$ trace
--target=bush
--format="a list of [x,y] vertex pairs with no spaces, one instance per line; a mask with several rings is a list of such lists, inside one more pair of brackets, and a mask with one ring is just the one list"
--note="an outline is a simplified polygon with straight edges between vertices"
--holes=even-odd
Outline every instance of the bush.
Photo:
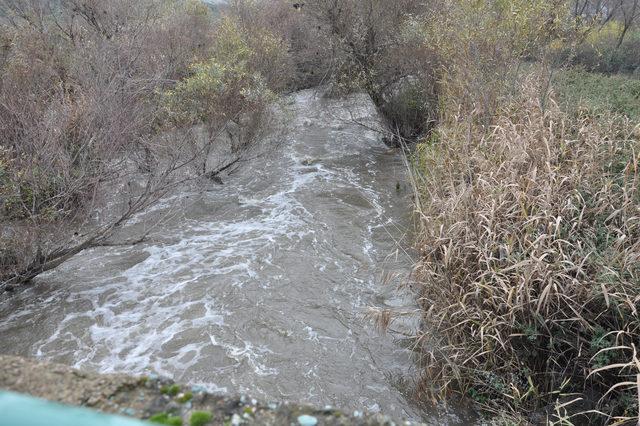
[[532,57],[543,57],[550,43],[566,31],[565,10],[555,1],[543,0],[483,1],[465,0],[461,1],[446,1],[435,3],[426,15],[412,20],[410,24],[411,31],[420,35],[424,43],[430,45],[437,60],[437,88],[439,113],[441,117],[449,114],[462,115],[468,113],[487,124],[491,121],[500,99],[514,87],[519,76],[515,71],[523,61]]
[[[207,132],[205,142],[195,140],[192,147],[193,157],[201,159],[199,167],[202,174],[213,178],[218,171],[208,171],[208,159],[221,134],[226,130],[231,137],[231,148],[234,153],[243,151],[254,142],[261,134],[258,130],[264,127],[269,117],[268,108],[276,99],[274,91],[286,84],[286,78],[280,78],[276,83],[272,67],[271,76],[263,74],[269,64],[275,67],[285,54],[280,50],[281,46],[276,36],[265,31],[259,31],[251,33],[244,32],[238,23],[232,17],[225,17],[219,23],[209,59],[192,64],[189,68],[189,74],[163,95],[163,104],[170,124],[188,128],[198,124],[203,124]],[[241,128],[240,134],[232,134],[231,127]]]
[[437,95],[430,81],[425,84],[423,80],[407,78],[391,86],[383,96],[383,101],[380,106],[380,110],[386,119],[391,130],[408,140],[417,140],[431,129],[436,121]]
[[[5,18],[0,23],[0,125],[3,169],[9,163],[11,172],[1,176],[0,223],[12,232],[9,239],[16,247],[19,263],[1,271],[0,284],[25,282],[85,248],[103,242],[130,217],[163,197],[178,183],[201,175],[189,172],[186,167],[202,161],[203,150],[192,151],[193,125],[202,122],[214,133],[240,116],[234,127],[257,136],[266,103],[273,100],[271,88],[278,91],[283,80],[272,78],[287,57],[287,48],[278,37],[265,31],[245,32],[230,17],[217,21],[200,1],[169,2],[162,0],[55,1],[55,7],[44,7],[40,0],[26,1],[0,0],[0,10]],[[109,203],[112,207],[96,221],[93,212]],[[243,147],[254,141],[256,137],[242,139]],[[241,156],[240,150],[229,155]],[[124,185],[127,190],[113,190]]]
[[[178,74],[186,58],[199,53],[193,43],[177,46],[166,56],[167,38],[177,29],[170,24],[190,15],[181,8],[164,9],[158,0],[134,2],[111,0],[100,2],[78,2],[74,0],[44,8],[41,1],[0,1],[0,6],[5,18],[0,23],[0,128],[3,138],[0,142],[5,160],[11,167],[2,180],[2,210],[0,216],[3,228],[10,229],[10,242],[17,245],[18,263],[8,268],[13,274],[0,274],[0,282],[22,282],[55,265],[73,252],[105,236],[128,215],[150,203],[164,185],[172,185],[175,175],[167,161],[165,170],[146,175],[146,194],[137,198],[132,194],[127,207],[122,206],[122,220],[114,220],[111,227],[104,223],[96,224],[89,213],[104,202],[105,187],[130,175],[136,167],[144,168],[138,152],[151,152],[157,132],[153,125],[158,116],[157,91]],[[197,32],[202,33],[211,22],[201,22],[181,30],[185,39]],[[87,240],[79,243],[69,236],[81,227],[88,234]]]
[[[261,75],[270,89],[279,92],[286,89],[290,89],[295,78],[294,64],[290,47],[290,42],[287,27],[289,18],[285,13],[281,18],[268,16],[281,9],[282,4],[277,1],[267,5],[251,1],[237,2],[235,8],[225,15],[217,27],[216,38],[213,44],[214,55],[230,58],[237,55],[239,60],[246,61],[248,67]],[[277,22],[278,18],[284,22]]]
[[584,41],[576,45],[559,43],[554,50],[554,61],[559,65],[579,66],[589,71],[604,73],[627,73],[632,74],[640,71],[640,31],[636,30],[628,32],[622,43],[618,46],[621,29],[621,24],[613,19],[601,28],[597,27],[592,27]]
[[215,41],[213,45],[211,57],[205,61],[192,64],[188,75],[173,88],[165,93],[165,104],[171,117],[179,123],[187,124],[202,123],[218,126],[228,120],[237,120],[239,114],[262,108],[274,99],[266,79],[258,68],[277,60],[272,57],[282,54],[277,50],[278,43],[276,37],[266,33],[252,37],[250,42],[237,24],[230,18],[224,18],[217,29]]
[[442,398],[452,393],[473,398],[487,410],[531,413],[551,403],[582,399],[572,410],[598,409],[612,416],[635,416],[634,376],[638,371],[633,361],[640,336],[638,305],[640,298],[640,204],[638,156],[640,145],[627,118],[608,114],[597,116],[584,111],[576,116],[564,114],[552,100],[545,109],[539,100],[539,82],[527,81],[520,96],[501,104],[489,129],[470,120],[442,122],[433,143],[422,144],[414,160],[419,179],[421,229],[419,243],[422,255],[416,272],[421,284],[418,293],[425,329],[419,340],[425,355],[424,391]]
[[[435,60],[431,64],[432,57],[430,48],[418,34],[405,30],[413,17],[422,15],[428,7],[424,2],[409,0],[386,2],[374,0],[320,0],[305,3],[302,12],[306,17],[309,29],[318,33],[322,43],[332,48],[324,53],[330,55],[330,68],[324,73],[326,81],[332,83],[332,94],[340,96],[355,91],[364,91],[368,94],[387,120],[388,127],[394,132],[399,132],[402,137],[412,140],[426,131],[432,124],[437,101],[433,99],[435,92]],[[429,95],[420,97],[417,92]]]

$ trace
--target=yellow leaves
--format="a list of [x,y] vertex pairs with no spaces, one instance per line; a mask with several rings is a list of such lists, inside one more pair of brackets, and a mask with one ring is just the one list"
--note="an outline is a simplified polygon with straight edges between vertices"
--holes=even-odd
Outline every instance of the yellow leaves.
[[224,17],[217,29],[213,49],[213,56],[224,63],[245,61],[249,59],[253,54],[247,43],[246,39],[237,23],[231,17]]
[[594,30],[589,32],[585,41],[592,46],[597,48],[598,47],[606,46],[611,41],[618,38],[623,29],[621,24],[618,21],[612,20],[605,25],[597,31]]
[[[245,105],[258,103],[270,100],[270,91],[266,88],[260,75],[250,73],[244,62],[236,63],[222,63],[213,58],[208,61],[194,64],[190,67],[192,74],[178,83],[173,90],[167,91],[164,95],[165,106],[174,119],[188,123],[195,122],[206,122],[226,117],[229,109],[242,109]],[[233,108],[228,105],[233,103]]]
[[437,11],[437,16],[429,17],[420,29],[414,22],[409,28],[414,34],[420,32],[427,38],[427,42],[440,51],[453,55],[483,46],[487,48],[492,46],[496,48],[503,47],[514,56],[525,55],[529,49],[552,39],[568,11],[564,1],[542,0],[462,0],[444,2],[442,9]]
[[280,38],[265,29],[247,29],[236,19],[230,16],[224,16],[216,25],[215,36],[211,49],[210,59],[192,64],[189,68],[190,74],[175,85],[174,89],[164,92],[163,97],[164,104],[168,113],[173,119],[185,123],[223,121],[242,112],[273,101],[274,96],[265,80],[264,73],[279,63],[278,58],[288,53]]
[[204,17],[209,17],[210,13],[210,10],[206,4],[200,0],[187,0],[184,6],[186,11],[191,15],[195,16]]

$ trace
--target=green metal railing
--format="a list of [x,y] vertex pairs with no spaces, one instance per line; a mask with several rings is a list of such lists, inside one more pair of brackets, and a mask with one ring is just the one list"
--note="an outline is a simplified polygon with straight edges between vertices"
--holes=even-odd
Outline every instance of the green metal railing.
[[149,423],[121,416],[109,415],[88,409],[69,406],[10,392],[0,391],[0,426],[149,426]]

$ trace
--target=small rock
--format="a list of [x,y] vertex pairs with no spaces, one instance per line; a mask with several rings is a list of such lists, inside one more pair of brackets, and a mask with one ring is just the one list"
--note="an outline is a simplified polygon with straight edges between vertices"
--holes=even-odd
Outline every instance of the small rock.
[[232,426],[239,426],[242,422],[242,421],[241,417],[237,414],[233,414],[231,421]]
[[302,160],[301,164],[305,166],[310,166],[314,165],[319,162],[319,160],[310,158],[305,158],[307,159]]
[[191,387],[191,391],[194,393],[204,393],[207,391],[206,388],[200,385],[195,385]]
[[[97,404],[99,402],[100,398],[97,396],[91,396],[87,401],[86,405],[87,404],[89,406],[93,406]],[[113,397],[109,397],[110,400]]]
[[174,401],[170,401],[166,406],[166,411],[173,411],[178,412],[182,409],[181,404],[178,403]]
[[313,426],[317,425],[318,421],[316,417],[308,415],[302,415],[297,418],[297,420],[299,425],[302,426]]
[[136,410],[132,408],[129,407],[122,410],[122,414],[124,414],[131,417],[136,416]]

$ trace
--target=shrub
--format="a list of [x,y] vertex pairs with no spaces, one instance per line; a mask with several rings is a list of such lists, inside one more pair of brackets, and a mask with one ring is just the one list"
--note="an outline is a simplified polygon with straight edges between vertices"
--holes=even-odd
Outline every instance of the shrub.
[[191,75],[182,80],[172,89],[165,93],[165,104],[171,117],[179,123],[193,124],[202,123],[217,126],[229,119],[237,120],[239,114],[265,105],[272,97],[260,74],[250,72],[245,63],[233,61],[222,62],[214,58],[191,66]]
[[280,29],[278,23],[268,24],[260,21],[260,17],[256,15],[272,5],[262,6],[252,2],[245,2],[243,20],[230,13],[223,18],[217,28],[216,37],[213,43],[213,53],[216,58],[223,61],[241,61],[246,63],[247,68],[261,75],[270,89],[277,92],[291,87],[291,83],[295,78],[289,43]]
[[638,189],[638,141],[627,118],[608,114],[597,116],[583,110],[576,116],[564,114],[552,100],[544,109],[539,96],[539,83],[528,80],[519,96],[498,106],[491,128],[476,124],[472,118],[442,122],[433,143],[421,145],[415,159],[421,206],[420,260],[416,272],[421,284],[418,293],[425,329],[419,340],[425,354],[424,391],[437,398],[453,394],[470,397],[486,409],[530,413],[550,403],[582,399],[573,410],[599,409],[612,416],[629,416],[633,408],[635,381],[626,378],[635,374],[634,355],[640,336],[638,305],[640,298],[640,193]]
[[276,37],[265,32],[250,36],[241,30],[240,26],[230,17],[225,17],[217,28],[216,36],[209,59],[190,65],[190,74],[164,94],[165,105],[171,117],[178,123],[185,124],[205,123],[214,127],[219,126],[228,120],[237,120],[241,114],[260,110],[275,99],[266,78],[260,69],[270,63],[275,66],[276,58],[264,59],[281,54]]
[[[258,68],[274,58],[273,40],[261,33],[261,58],[255,59],[251,36],[239,39],[249,48],[247,58],[221,48],[221,41],[229,39],[235,28],[224,20],[220,24],[220,37],[214,37],[215,23],[208,9],[197,1],[169,2],[162,0],[80,2],[75,0],[56,2],[55,7],[44,7],[41,1],[0,1],[0,8],[5,18],[0,21],[0,124],[3,164],[10,164],[10,173],[3,174],[0,219],[4,228],[11,229],[9,241],[15,243],[20,265],[12,265],[10,275],[2,271],[0,285],[24,282],[59,264],[80,250],[103,242],[132,215],[150,205],[173,189],[178,181],[193,178],[194,174],[185,175],[185,167],[198,161],[200,157],[190,154],[190,132],[175,128],[178,121],[187,126],[199,120],[220,128],[236,114],[260,110],[267,99],[266,83]],[[249,127],[254,134],[262,122],[254,120],[235,123],[240,128]],[[113,206],[97,222],[91,213],[108,204]],[[115,191],[114,187],[128,184],[128,191]],[[121,198],[108,200],[111,194],[118,194]],[[77,230],[83,239],[72,237]]]
[[[323,43],[331,48],[326,54],[330,55],[330,67],[325,73],[325,80],[332,83],[332,94],[339,96],[355,91],[366,91],[387,120],[389,127],[403,137],[412,140],[427,129],[433,120],[436,105],[433,99],[435,80],[434,75],[435,63],[429,63],[432,59],[430,47],[405,28],[413,16],[421,16],[427,8],[426,3],[413,0],[387,2],[375,0],[320,0],[305,3],[301,12],[307,17],[310,31],[316,30]],[[421,97],[415,96],[416,90],[430,96]]]
[[[264,31],[245,33],[233,17],[224,17],[217,27],[216,36],[208,59],[192,64],[189,68],[189,73],[172,88],[162,94],[163,104],[170,124],[188,128],[198,124],[203,124],[207,132],[205,141],[195,140],[191,147],[193,158],[198,158],[200,174],[212,177],[218,172],[208,170],[208,160],[222,133],[230,135],[231,150],[235,153],[242,152],[261,135],[260,129],[265,128],[270,116],[268,108],[277,98],[271,87],[277,88],[278,84],[270,83],[261,70],[271,64],[277,66],[282,54],[280,50],[281,46],[276,36]],[[233,133],[233,128],[241,128],[240,132]],[[287,80],[280,78],[279,83]]]
[[[261,54],[256,56],[256,64],[272,88],[289,90],[316,86],[326,78],[333,59],[331,46],[315,23],[311,21],[305,13],[306,7],[297,8],[288,0],[274,0],[267,2],[256,0],[237,0],[230,3],[226,16],[233,18],[254,49],[270,54]],[[272,46],[271,50],[259,47],[265,43]],[[274,58],[265,62],[262,58]]]
[[428,131],[436,121],[437,95],[430,80],[425,85],[424,80],[407,78],[391,86],[384,96],[384,100],[380,106],[380,110],[386,119],[391,130],[408,140],[416,140]]
[[469,113],[488,124],[502,96],[512,89],[519,76],[515,71],[523,61],[529,58],[544,56],[550,43],[566,32],[565,11],[560,2],[547,0],[480,1],[465,0],[461,1],[445,1],[435,3],[425,15],[412,19],[409,24],[410,31],[419,35],[423,43],[431,47],[436,58],[438,109],[439,115]]
[[588,31],[585,41],[576,44],[562,43],[555,46],[554,53],[554,61],[559,65],[579,66],[589,71],[604,73],[637,73],[640,69],[640,31],[636,30],[628,32],[620,45],[618,45],[622,26],[619,21],[613,20],[601,27],[594,25],[585,25]]

